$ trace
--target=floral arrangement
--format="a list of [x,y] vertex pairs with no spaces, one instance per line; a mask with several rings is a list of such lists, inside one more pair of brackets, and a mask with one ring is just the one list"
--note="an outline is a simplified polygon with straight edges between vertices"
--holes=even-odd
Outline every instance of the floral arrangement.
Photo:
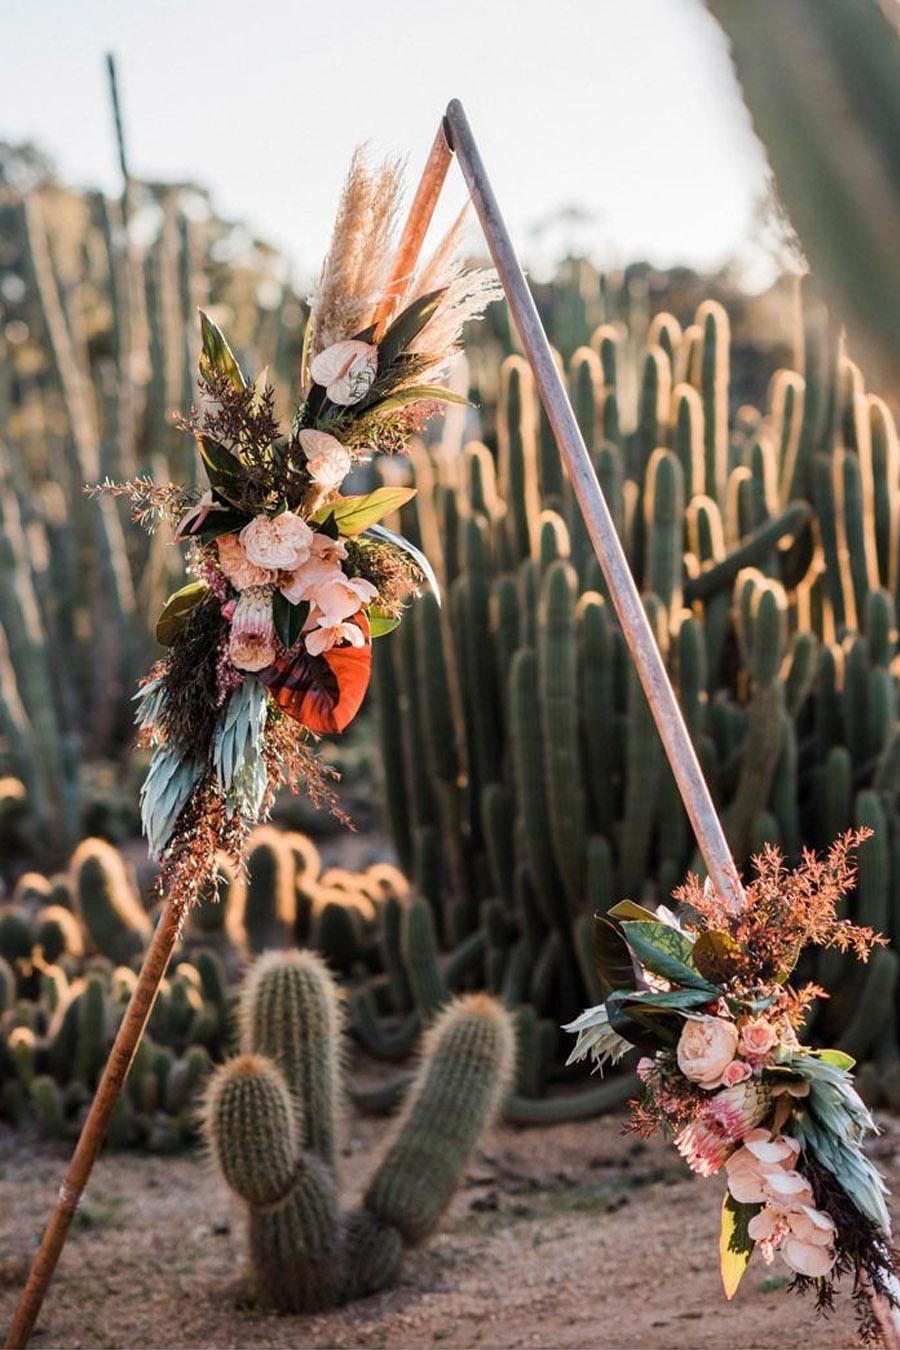
[[807,852],[795,873],[786,869],[778,851],[769,846],[755,861],[755,875],[738,906],[692,878],[676,893],[678,916],[661,906],[655,913],[627,900],[595,920],[595,947],[605,1003],[587,1010],[568,1027],[578,1038],[569,1063],[590,1056],[599,1069],[636,1047],[644,1053],[636,1065],[644,1094],[631,1104],[633,1128],[646,1137],[660,1129],[670,1133],[688,1167],[703,1176],[726,1175],[719,1257],[726,1297],[733,1297],[755,1248],[769,1264],[777,1253],[791,1271],[793,1288],[815,1291],[819,1309],[831,1308],[835,1278],[851,1271],[863,1331],[876,1334],[868,1295],[873,1291],[898,1306],[884,1182],[861,1148],[863,1139],[876,1126],[852,1084],[853,1059],[841,1052],[802,1045],[802,1029],[812,1003],[826,994],[812,982],[795,989],[787,982],[805,948],[811,945],[851,950],[864,961],[881,937],[838,916],[838,904],[856,879],[851,851],[871,833],[862,829],[838,840],[823,860]]
[[247,828],[266,815],[280,786],[305,790],[315,802],[337,808],[331,771],[322,766],[313,749],[316,735],[342,732],[360,708],[370,678],[372,640],[396,628],[408,598],[436,578],[421,551],[385,527],[383,520],[415,494],[410,487],[383,486],[362,495],[344,495],[342,485],[353,467],[374,455],[400,452],[443,402],[466,402],[440,383],[459,347],[462,327],[499,293],[492,272],[464,270],[460,257],[464,222],[461,216],[419,275],[389,282],[402,175],[396,161],[373,169],[362,150],[354,158],[307,323],[300,363],[301,402],[287,428],[279,425],[266,372],[248,382],[218,325],[201,312],[200,405],[179,423],[195,440],[205,487],[157,484],[144,477],[90,488],[130,499],[134,519],[150,530],[165,520],[185,550],[191,581],[167,600],[155,631],[167,653],[152,668],[136,696],[140,743],[153,751],[142,793],[142,817],[151,852],[161,863],[160,889],[186,908],[213,873],[218,850],[240,857]]

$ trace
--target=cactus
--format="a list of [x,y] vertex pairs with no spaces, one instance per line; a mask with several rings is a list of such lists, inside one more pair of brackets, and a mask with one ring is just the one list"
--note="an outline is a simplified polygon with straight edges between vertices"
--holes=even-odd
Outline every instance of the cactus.
[[241,994],[241,1054],[215,1072],[205,1092],[203,1131],[223,1181],[248,1206],[250,1285],[259,1302],[283,1311],[311,1312],[376,1291],[395,1279],[405,1242],[419,1242],[433,1229],[458,1184],[464,1164],[506,1082],[513,1058],[511,1028],[504,1010],[483,995],[448,1006],[431,1029],[421,1069],[404,1114],[367,1189],[361,1207],[342,1218],[337,1199],[334,1144],[341,1087],[337,991],[323,963],[313,953],[271,954],[256,963]]
[[98,839],[86,839],[78,847],[72,857],[70,865],[79,917],[88,933],[94,949],[118,964],[126,964],[142,951],[151,931],[150,921],[131,890],[120,854],[105,841]]

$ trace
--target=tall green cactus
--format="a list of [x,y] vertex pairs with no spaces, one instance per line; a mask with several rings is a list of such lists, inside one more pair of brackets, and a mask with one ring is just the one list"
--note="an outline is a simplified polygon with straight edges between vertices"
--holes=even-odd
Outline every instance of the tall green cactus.
[[508,1082],[514,1057],[511,1021],[500,1005],[483,995],[458,1001],[445,1008],[429,1033],[419,1075],[402,1116],[366,1190],[361,1207],[342,1218],[337,1203],[334,1138],[341,1091],[337,990],[323,963],[310,952],[264,957],[251,973],[241,996],[241,1054],[221,1067],[210,1080],[205,1098],[203,1131],[224,1182],[248,1207],[250,1282],[258,1301],[283,1311],[310,1312],[377,1291],[396,1278],[404,1243],[419,1242],[432,1231],[453,1195],[469,1155]]

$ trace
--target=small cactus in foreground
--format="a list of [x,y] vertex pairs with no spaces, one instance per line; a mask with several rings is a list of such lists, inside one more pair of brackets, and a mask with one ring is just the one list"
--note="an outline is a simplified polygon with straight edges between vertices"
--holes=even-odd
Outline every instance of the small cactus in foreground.
[[251,972],[240,999],[241,1053],[217,1070],[206,1091],[203,1130],[223,1180],[248,1205],[251,1285],[259,1302],[286,1312],[311,1312],[375,1292],[395,1279],[405,1243],[418,1242],[433,1230],[452,1197],[470,1153],[508,1083],[514,1059],[514,1037],[509,1014],[486,994],[461,999],[445,1008],[428,1033],[422,1064],[401,1117],[359,1208],[342,1217],[337,1204],[334,1141],[340,1092],[340,1028],[336,987],[324,963],[313,952],[302,952],[264,955]]

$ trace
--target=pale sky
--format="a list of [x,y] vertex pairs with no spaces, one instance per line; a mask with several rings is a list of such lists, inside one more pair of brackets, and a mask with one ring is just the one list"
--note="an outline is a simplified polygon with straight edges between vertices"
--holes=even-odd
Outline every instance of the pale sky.
[[[102,58],[107,48],[117,53],[131,163],[137,176],[196,179],[212,188],[219,211],[239,219],[288,253],[301,280],[315,272],[326,242],[339,187],[355,143],[368,139],[379,152],[406,152],[415,177],[449,97],[462,98],[506,217],[526,260],[540,257],[530,226],[564,206],[578,205],[596,218],[576,233],[562,227],[544,247],[586,242],[603,262],[649,257],[653,262],[715,266],[735,253],[754,258],[754,208],[765,187],[765,165],[733,81],[723,39],[698,0],[454,0],[454,4],[408,0],[257,0],[5,0],[0,88],[0,138],[34,140],[52,154],[66,180],[116,189],[117,168]],[[461,178],[454,170],[443,219],[465,199]]]

